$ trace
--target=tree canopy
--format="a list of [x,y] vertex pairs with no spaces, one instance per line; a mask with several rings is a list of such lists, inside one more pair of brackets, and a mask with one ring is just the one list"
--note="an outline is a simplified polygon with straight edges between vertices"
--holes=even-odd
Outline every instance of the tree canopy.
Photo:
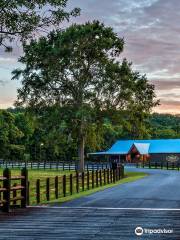
[[[62,109],[60,110],[55,107],[53,107],[34,115],[29,115],[23,110],[16,108],[17,109],[0,110],[0,159],[17,160],[24,160],[26,155],[33,161],[45,160],[48,161],[57,160],[66,161],[77,160],[77,143],[76,138],[73,133],[73,126],[68,124],[68,123],[64,118],[63,122],[59,116],[64,116]],[[113,143],[119,139],[131,139],[131,129],[126,126],[131,124],[127,118],[126,113],[120,113],[118,118],[120,122],[112,121],[111,117],[105,117],[100,129],[95,125],[91,125],[87,132],[85,151],[86,153],[99,150],[106,150],[111,147]],[[150,139],[180,138],[180,129],[178,126],[180,122],[180,116],[176,115],[154,113],[149,116],[149,120],[146,118],[146,131],[149,134],[142,137]]]
[[[16,124],[16,117],[12,114],[9,112],[5,110],[0,110],[0,156],[6,159],[23,159],[23,155],[25,151],[25,147],[23,142],[22,144],[22,138],[25,136],[23,132]],[[21,123],[24,119],[24,116],[22,115],[23,117],[21,117],[21,121],[19,121],[19,124],[22,124]]]
[[133,71],[129,62],[125,59],[121,61],[119,59],[120,55],[123,50],[124,42],[112,29],[97,21],[80,25],[73,25],[64,30],[53,31],[46,37],[42,37],[37,40],[32,40],[30,44],[24,44],[24,56],[20,57],[20,62],[26,65],[25,69],[18,69],[13,72],[15,79],[22,77],[22,88],[18,90],[18,99],[17,104],[23,105],[27,107],[39,110],[55,106],[59,109],[59,126],[63,122],[70,127],[77,141],[80,163],[80,169],[82,170],[84,166],[84,150],[86,139],[93,137],[93,133],[96,132],[96,137],[102,133],[105,119],[108,115],[110,121],[118,122],[120,113],[125,112],[130,115],[127,118],[132,121],[130,127],[135,137],[141,137],[137,131],[142,125],[146,116],[157,103],[154,99],[155,97],[153,85],[149,84],[145,76]]
[[59,24],[64,20],[69,20],[70,17],[79,15],[80,11],[80,8],[75,8],[70,11],[66,11],[67,0],[38,0],[34,1],[24,0],[1,0],[0,3],[0,46],[4,46],[7,52],[11,50],[11,46],[10,42],[12,42],[15,37],[19,37],[19,39],[24,41],[26,39],[39,36],[39,33],[43,34],[49,32],[48,28],[59,27]]

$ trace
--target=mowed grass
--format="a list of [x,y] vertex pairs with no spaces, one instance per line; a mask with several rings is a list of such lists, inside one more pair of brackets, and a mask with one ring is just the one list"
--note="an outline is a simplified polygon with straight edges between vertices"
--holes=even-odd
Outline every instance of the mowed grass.
[[[36,204],[36,185],[37,179],[40,179],[40,189],[41,201],[44,202],[46,201],[46,194],[45,196],[46,190],[46,179],[49,178],[50,178],[50,193],[52,200],[55,196],[51,193],[54,192],[54,184],[55,178],[57,175],[60,181],[60,183],[63,176],[64,175],[66,175],[68,178],[70,174],[74,174],[75,172],[74,170],[68,171],[70,170],[64,170],[66,171],[60,170],[48,170],[32,169],[28,169],[28,180],[30,184],[29,186],[30,188],[29,194],[30,192],[30,204],[32,204],[32,205]],[[9,168],[11,171],[11,176],[19,176],[21,175],[21,171],[22,170],[13,168],[14,169]],[[20,180],[15,180],[17,181],[11,181],[11,185],[16,184],[20,184]],[[3,174],[3,170],[5,169],[0,168],[0,176],[4,175]],[[17,192],[17,195],[20,195],[20,192]]]
[[[92,188],[92,172],[90,172],[89,183],[89,191],[87,188],[87,174],[85,174],[84,181],[84,190],[83,192],[82,181],[81,175],[79,178],[79,193],[76,192],[76,182],[75,171],[71,171],[65,170],[67,171],[55,170],[38,170],[32,170],[28,170],[28,179],[30,184],[29,186],[30,190],[29,193],[30,201],[30,205],[37,205],[37,200],[36,187],[37,179],[40,179],[40,204],[47,204],[62,203],[68,201],[85,196],[89,195],[96,192],[118,185],[138,180],[148,175],[147,173],[137,172],[129,172],[125,173],[125,178],[121,179],[115,183],[106,184],[108,183],[104,184],[103,174],[102,177],[102,187],[99,183],[98,187],[96,187],[95,174],[94,176],[94,188]],[[46,180],[48,177],[50,180],[50,191],[49,193],[50,201],[47,201],[46,194]],[[55,177],[58,176],[58,193],[59,197],[56,200],[55,193]],[[73,195],[70,194],[70,174],[73,174]],[[66,195],[64,198],[63,189],[63,175],[66,175]],[[17,169],[11,169],[11,175],[16,176],[20,175],[21,170]],[[0,169],[0,174],[2,177],[3,170],[4,169]],[[16,182],[12,181],[12,184]]]
[[[41,179],[41,180],[45,179],[49,177],[53,177],[67,175],[71,175],[69,174],[76,172],[71,170],[72,171],[66,170],[65,171],[59,170],[48,170],[32,169],[33,170],[29,169],[28,170],[28,177],[29,181],[36,181],[36,179]],[[11,175],[14,176],[20,176],[21,172],[21,170],[19,169],[10,169],[11,171]],[[3,170],[4,169],[0,168],[0,176],[4,175],[3,174]]]

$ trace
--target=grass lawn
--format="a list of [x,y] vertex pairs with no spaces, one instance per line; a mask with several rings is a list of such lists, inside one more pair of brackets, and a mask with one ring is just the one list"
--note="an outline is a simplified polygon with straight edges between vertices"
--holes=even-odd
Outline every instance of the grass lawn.
[[[72,174],[76,172],[74,170],[68,171],[70,170],[61,171],[63,170],[48,170],[32,169],[28,169],[28,180],[30,183],[30,204],[33,204],[33,206],[36,202],[36,183],[37,179],[40,179],[40,187],[41,201],[44,202],[45,200],[45,193],[46,187],[45,189],[46,179],[49,178],[50,178],[50,189],[52,193],[54,189],[54,179],[57,175],[61,180],[63,175],[69,176],[72,172]],[[21,170],[19,169],[12,169],[8,168],[11,170],[11,176],[20,176],[21,174]],[[4,169],[0,168],[0,176],[4,175],[3,174],[3,170]],[[21,182],[19,181],[12,181],[12,186],[14,183],[18,184]],[[53,200],[54,195],[55,194],[51,194]],[[20,194],[18,191],[18,195]],[[1,186],[1,182],[0,184]]]
[[[102,186],[100,186],[96,187],[96,181],[94,184],[94,188],[92,188],[92,174],[90,171],[90,181],[89,179],[90,188],[88,191],[87,186],[87,174],[85,174],[84,181],[84,191],[83,191],[81,175],[79,178],[79,193],[76,193],[76,182],[75,171],[47,170],[42,170],[38,169],[36,170],[32,169],[34,170],[28,170],[29,181],[30,183],[29,187],[30,189],[30,205],[36,205],[36,183],[37,179],[40,179],[40,203],[42,204],[53,203],[60,203],[74,199],[94,193],[105,189],[111,187],[121,184],[138,180],[148,175],[148,174],[140,172],[129,172],[125,173],[125,178],[118,181],[116,183],[104,184],[104,180],[102,175]],[[50,201],[46,201],[46,179],[49,178],[50,180],[50,186],[49,190]],[[66,175],[66,197],[63,196],[63,184],[62,177],[64,175]],[[55,177],[58,176],[58,195],[59,195],[58,199],[56,199],[55,194]],[[72,172],[73,176],[73,193],[71,196],[70,191],[70,180],[69,176]],[[12,176],[16,176],[20,175],[20,170],[18,169],[11,169],[11,174]],[[1,168],[0,170],[0,176],[2,176],[2,174],[3,170]],[[14,180],[12,184],[16,182]],[[18,195],[20,194],[19,192]]]
[[[32,169],[33,170],[29,169],[28,169],[28,173],[29,181],[36,181],[34,180],[39,179],[43,180],[49,177],[61,176],[66,175],[71,175],[69,174],[76,172],[72,170],[71,171],[67,170],[64,171],[60,170],[48,170]],[[11,171],[11,175],[13,176],[17,176],[21,174],[21,170],[17,169],[10,169]],[[0,168],[0,175],[1,177],[3,173],[3,169],[1,168]]]

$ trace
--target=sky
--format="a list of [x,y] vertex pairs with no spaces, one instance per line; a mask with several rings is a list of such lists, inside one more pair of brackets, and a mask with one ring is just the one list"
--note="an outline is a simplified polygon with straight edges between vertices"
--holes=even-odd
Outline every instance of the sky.
[[[81,7],[81,16],[74,19],[73,22],[82,23],[96,19],[113,28],[116,33],[125,40],[124,52],[122,56],[133,62],[133,68],[142,74],[146,74],[149,81],[155,85],[156,93],[157,97],[160,101],[161,105],[155,108],[154,111],[161,113],[167,113],[180,114],[180,29],[179,25],[180,19],[180,0],[69,0],[68,5],[69,8],[77,7]],[[4,108],[12,106],[16,98],[16,93],[17,89],[21,84],[17,81],[11,81],[11,71],[16,68],[21,66],[17,61],[18,57],[22,54],[21,48],[17,42],[13,52],[9,53],[0,52],[0,108]]]

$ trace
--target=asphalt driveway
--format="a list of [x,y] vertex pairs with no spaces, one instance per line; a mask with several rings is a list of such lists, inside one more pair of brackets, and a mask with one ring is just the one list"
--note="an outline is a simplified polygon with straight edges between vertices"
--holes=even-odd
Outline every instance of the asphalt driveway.
[[[8,214],[0,213],[0,240],[38,240],[55,240],[59,239],[66,240],[89,240],[93,239],[100,240],[157,240],[180,240],[180,172],[161,170],[149,170],[132,168],[128,168],[127,171],[145,171],[151,174],[149,176],[135,182],[128,183],[111,188],[105,190],[70,202],[55,206],[33,207],[17,212]],[[146,233],[147,229],[163,230],[163,229],[172,231],[171,233],[165,234]],[[140,236],[136,236],[135,231],[136,227],[142,227],[144,233]]]
[[117,208],[171,208],[175,209],[180,208],[180,172],[173,170],[160,170],[142,169],[138,169],[134,167],[127,167],[126,171],[134,171],[138,172],[141,171],[149,173],[150,175],[144,178],[134,182],[124,184],[95,193],[89,196],[86,196],[63,204],[60,206],[77,207],[94,207]]

